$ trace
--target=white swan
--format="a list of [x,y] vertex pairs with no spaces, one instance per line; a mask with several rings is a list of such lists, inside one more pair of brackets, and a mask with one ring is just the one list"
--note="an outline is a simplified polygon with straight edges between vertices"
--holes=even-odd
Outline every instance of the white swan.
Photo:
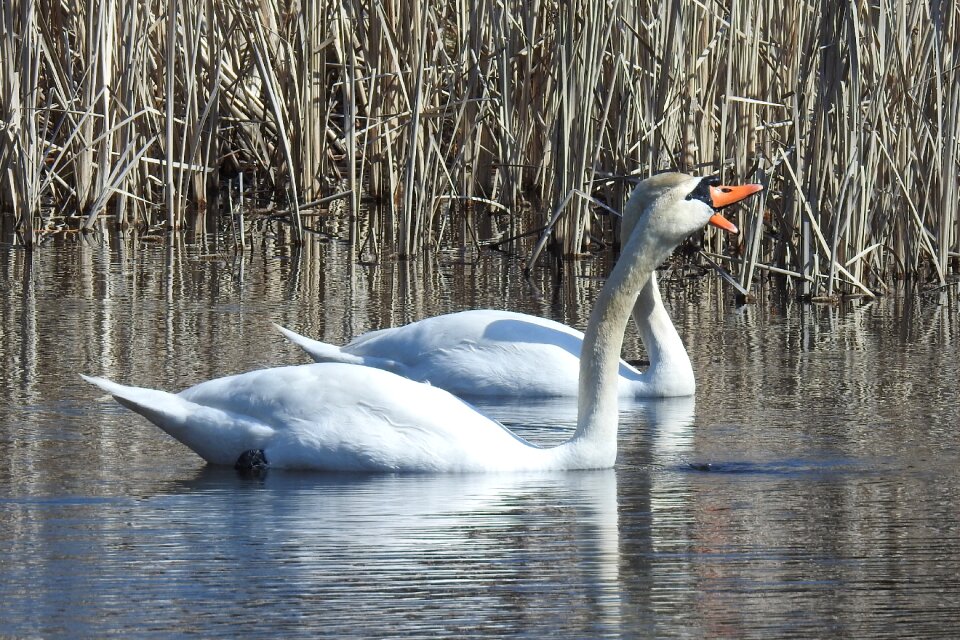
[[121,385],[102,378],[83,377],[166,431],[212,464],[233,464],[239,458],[263,458],[270,467],[333,470],[433,472],[562,470],[612,467],[617,451],[617,383],[619,352],[636,293],[648,280],[653,271],[685,237],[710,222],[721,225],[725,222],[711,207],[709,185],[700,178],[671,175],[658,177],[658,195],[652,199],[597,300],[585,333],[580,368],[577,429],[568,441],[546,449],[528,443],[446,391],[373,368],[341,363],[321,363],[259,370],[204,382],[178,394]]
[[[419,382],[426,382],[464,397],[540,397],[577,395],[583,333],[553,320],[509,311],[486,309],[464,311],[426,318],[406,325],[369,332],[342,347],[314,340],[274,324],[275,328],[306,352],[314,361],[359,364],[387,370]],[[642,373],[621,359],[619,365],[618,392],[621,397],[664,397],[694,395],[695,377],[687,352],[661,300],[654,272],[640,291],[632,313],[649,358],[649,367]],[[670,186],[689,178],[681,174],[662,174],[639,183],[623,210],[622,237],[626,243],[643,212]],[[757,191],[754,184],[733,188],[713,185],[708,181],[703,183],[714,209],[731,204]]]

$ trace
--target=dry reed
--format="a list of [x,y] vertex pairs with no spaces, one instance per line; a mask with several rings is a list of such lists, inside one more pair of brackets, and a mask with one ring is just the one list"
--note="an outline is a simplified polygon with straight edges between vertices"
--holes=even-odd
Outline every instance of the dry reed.
[[740,211],[740,239],[708,233],[701,254],[726,269],[740,291],[750,293],[760,272],[787,274],[806,295],[877,294],[903,278],[942,284],[960,269],[960,2],[942,1],[819,2],[536,0],[409,1],[146,0],[130,3],[48,0],[9,0],[0,5],[0,208],[16,217],[20,242],[31,247],[62,225],[91,229],[106,223],[182,229],[195,212],[220,211],[221,181],[243,173],[255,202],[278,202],[293,242],[299,241],[319,201],[347,196],[337,217],[352,246],[367,256],[412,256],[431,248],[499,243],[547,229],[538,247],[549,241],[557,253],[575,257],[616,233],[609,210],[622,206],[633,178],[668,169],[719,173],[729,180],[762,180],[767,193]]

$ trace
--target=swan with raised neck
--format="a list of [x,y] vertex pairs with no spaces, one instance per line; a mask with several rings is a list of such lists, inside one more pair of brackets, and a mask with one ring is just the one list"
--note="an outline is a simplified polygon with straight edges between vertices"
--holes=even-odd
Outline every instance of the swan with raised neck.
[[[274,324],[277,329],[316,361],[361,364],[388,370],[408,378],[438,386],[463,397],[577,397],[582,332],[547,318],[504,310],[474,309],[429,317],[405,325],[367,332],[343,346],[316,341]],[[662,302],[654,272],[636,297],[633,314],[650,363],[642,372],[620,359],[617,389],[621,397],[665,397],[693,395],[696,387],[693,368],[682,340]],[[623,209],[621,238],[628,243],[639,220],[664,190],[695,178],[677,173],[665,173],[646,179],[635,188]],[[707,179],[702,195],[715,205],[714,198],[731,200],[727,192]]]
[[[204,382],[178,394],[121,385],[102,378],[83,377],[112,395],[122,404],[142,415],[213,464],[233,464],[242,455],[268,467],[379,472],[456,472],[561,470],[611,467],[615,463],[617,447],[617,374],[620,347],[636,294],[646,283],[655,269],[684,238],[709,223],[736,229],[714,212],[699,178],[684,176],[664,184],[638,223],[595,304],[584,338],[580,367],[577,427],[573,436],[561,445],[545,449],[527,442],[448,392],[377,369],[341,363],[325,363],[264,369]],[[252,449],[262,455],[247,456]]]

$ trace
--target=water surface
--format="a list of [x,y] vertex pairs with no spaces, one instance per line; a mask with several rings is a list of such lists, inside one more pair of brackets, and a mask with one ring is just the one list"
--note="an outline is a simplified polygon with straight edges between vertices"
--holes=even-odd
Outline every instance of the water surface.
[[[204,237],[170,246],[145,241],[67,242],[38,251],[31,262],[21,250],[0,246],[0,375],[4,406],[0,435],[7,462],[0,469],[0,636],[258,635],[348,637],[543,636],[568,637],[953,637],[960,612],[960,509],[957,297],[948,290],[826,307],[772,300],[737,309],[713,279],[664,281],[669,308],[690,350],[699,385],[696,399],[632,402],[621,405],[620,452],[615,470],[548,474],[436,476],[367,476],[273,472],[260,479],[206,466],[185,448],[79,379],[81,372],[174,391],[214,376],[307,360],[270,329],[271,321],[328,341],[450,310],[488,306],[546,315],[582,328],[606,267],[590,261],[571,266],[561,279],[543,271],[532,285],[522,279],[520,262],[506,255],[446,256],[411,263],[353,266],[341,244],[313,240],[296,255],[265,240],[240,258]],[[547,401],[481,405],[527,438],[548,445],[568,436],[575,421],[575,403]],[[624,346],[628,357],[643,357],[633,332]]]

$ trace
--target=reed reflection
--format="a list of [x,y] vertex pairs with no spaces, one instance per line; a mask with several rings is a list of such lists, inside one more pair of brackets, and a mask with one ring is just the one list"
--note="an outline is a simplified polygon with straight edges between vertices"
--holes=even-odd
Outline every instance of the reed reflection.
[[[107,238],[104,248],[84,243],[27,254],[0,247],[0,379],[5,408],[0,436],[7,462],[0,469],[1,636],[32,636],[158,633],[249,634],[457,636],[472,628],[480,635],[632,636],[785,637],[950,637],[957,616],[960,486],[956,472],[960,325],[955,290],[815,307],[764,298],[746,310],[734,307],[715,281],[663,278],[666,303],[692,358],[698,384],[695,408],[668,401],[620,407],[619,460],[615,473],[511,478],[267,476],[261,483],[204,468],[186,449],[119,408],[103,412],[74,373],[94,369],[168,390],[250,368],[306,361],[270,330],[270,322],[297,324],[313,335],[339,344],[364,331],[471,306],[509,307],[581,326],[603,264],[577,262],[559,287],[547,270],[534,274],[549,299],[531,297],[519,266],[508,256],[483,255],[477,264],[423,260],[406,265],[404,275],[391,264],[347,268],[342,246],[309,240],[297,255],[265,238],[236,262],[202,257],[216,247],[184,243],[168,271],[166,246]],[[575,423],[575,404],[526,402],[481,408],[540,445],[567,438]],[[643,356],[635,335],[625,343],[625,357]],[[659,419],[677,406],[674,421]]]

